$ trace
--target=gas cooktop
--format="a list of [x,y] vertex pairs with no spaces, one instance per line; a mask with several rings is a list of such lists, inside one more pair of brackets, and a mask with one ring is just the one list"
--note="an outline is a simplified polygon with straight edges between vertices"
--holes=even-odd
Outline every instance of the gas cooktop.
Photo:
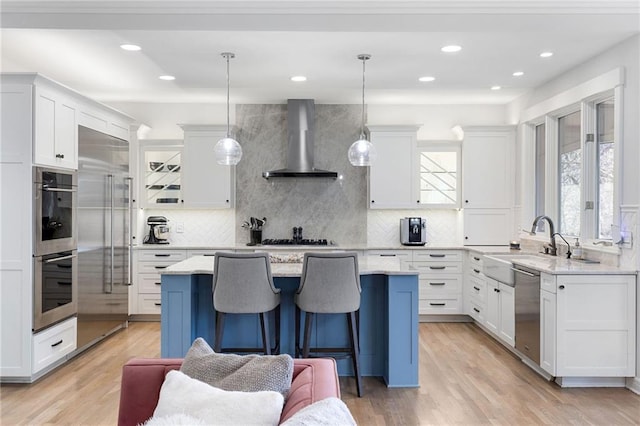
[[324,246],[329,245],[328,239],[295,239],[297,240],[291,239],[266,239],[262,241],[262,245],[316,245],[316,246],[320,245]]

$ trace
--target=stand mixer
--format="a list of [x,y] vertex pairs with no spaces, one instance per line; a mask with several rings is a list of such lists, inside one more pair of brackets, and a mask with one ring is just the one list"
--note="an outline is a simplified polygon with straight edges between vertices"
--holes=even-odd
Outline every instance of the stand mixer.
[[169,227],[167,226],[168,220],[163,216],[149,216],[147,220],[147,224],[149,225],[149,234],[145,238],[143,242],[145,244],[169,244],[168,238],[169,234]]

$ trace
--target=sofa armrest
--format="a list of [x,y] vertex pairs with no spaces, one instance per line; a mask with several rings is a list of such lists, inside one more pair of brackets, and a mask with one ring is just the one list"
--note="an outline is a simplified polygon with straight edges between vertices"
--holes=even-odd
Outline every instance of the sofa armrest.
[[127,362],[123,367],[118,422],[118,426],[135,426],[144,422],[152,416],[158,402],[160,390],[168,370],[179,369],[182,363],[182,359],[166,359],[133,359]]
[[312,359],[294,359],[294,373],[291,388],[289,393],[281,416],[280,423],[284,422],[299,410],[320,400],[330,397],[340,398],[340,390],[336,364],[334,358],[314,358]]

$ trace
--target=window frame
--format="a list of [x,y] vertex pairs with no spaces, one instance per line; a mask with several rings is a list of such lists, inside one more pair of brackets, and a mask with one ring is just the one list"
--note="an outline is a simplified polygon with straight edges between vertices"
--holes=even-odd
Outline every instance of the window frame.
[[[529,211],[529,217],[534,218],[537,210],[535,168],[536,156],[535,135],[537,125],[545,124],[545,183],[544,192],[545,212],[555,223],[559,224],[560,208],[559,166],[560,168],[558,122],[559,118],[577,111],[581,111],[581,148],[582,152],[580,209],[581,219],[580,233],[579,237],[583,244],[595,247],[591,244],[597,241],[610,241],[618,244],[615,230],[620,228],[620,197],[622,186],[622,172],[621,168],[622,152],[621,134],[622,124],[622,86],[612,88],[584,98],[525,122],[523,135],[525,142],[529,147],[529,164],[525,164],[525,173],[529,173],[529,186],[533,191],[523,192],[525,199],[529,193],[529,199],[522,201]],[[597,134],[596,105],[607,100],[613,100],[614,108],[614,172],[613,199],[613,240],[599,238],[598,229],[597,208],[586,209],[586,201],[592,201],[595,208],[597,193],[597,181],[600,174],[596,164],[598,143],[596,136],[593,142],[586,142],[588,133]],[[607,251],[606,247],[598,246],[599,250]],[[617,251],[617,247],[607,249]],[[522,226],[528,230],[526,223]]]

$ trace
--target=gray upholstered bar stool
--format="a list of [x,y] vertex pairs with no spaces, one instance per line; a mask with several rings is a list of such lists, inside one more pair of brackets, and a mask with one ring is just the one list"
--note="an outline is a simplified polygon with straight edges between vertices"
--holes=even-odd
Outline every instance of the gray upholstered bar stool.
[[[275,288],[271,272],[270,261],[268,253],[238,253],[216,252],[214,262],[213,293],[213,305],[216,312],[216,322],[214,351],[222,352],[222,341],[226,314],[239,314],[252,313],[259,314],[261,326],[263,347],[262,351],[269,356],[272,352],[270,342],[268,313],[275,310],[275,352],[279,352],[280,336],[280,289]],[[261,348],[228,348],[224,351],[235,352],[257,352]]]
[[[303,358],[308,358],[310,353],[345,353],[350,354],[353,364],[358,396],[362,396],[359,356],[359,321],[360,295],[361,291],[357,252],[341,252],[339,253],[305,253],[300,285],[295,296],[296,311],[295,324],[295,337],[296,355],[301,354]],[[346,314],[347,323],[350,340],[350,348],[310,348],[311,326],[314,313],[329,314]],[[302,312],[305,311],[305,324],[302,350],[300,348],[300,328]]]

